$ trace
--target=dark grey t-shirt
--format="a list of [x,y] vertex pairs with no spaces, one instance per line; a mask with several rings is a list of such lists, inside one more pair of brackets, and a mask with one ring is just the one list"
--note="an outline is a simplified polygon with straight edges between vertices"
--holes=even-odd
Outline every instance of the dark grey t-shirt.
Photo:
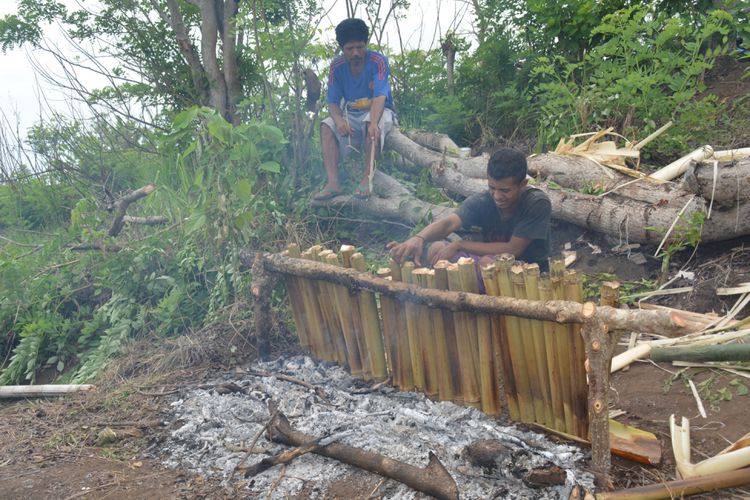
[[515,211],[509,218],[503,219],[489,192],[472,195],[463,202],[456,213],[461,219],[464,229],[469,230],[474,227],[479,227],[484,242],[508,242],[512,236],[527,238],[532,240],[519,259],[531,263],[538,263],[543,271],[548,270],[548,260],[550,252],[550,229],[551,203],[549,197],[541,189],[527,186],[522,193]]

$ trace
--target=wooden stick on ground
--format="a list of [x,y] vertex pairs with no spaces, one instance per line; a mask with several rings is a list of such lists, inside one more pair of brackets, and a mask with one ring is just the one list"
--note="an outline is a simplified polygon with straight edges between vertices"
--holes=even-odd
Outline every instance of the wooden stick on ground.
[[95,387],[87,384],[83,385],[73,384],[68,385],[46,384],[44,385],[26,385],[4,386],[0,387],[0,399],[5,398],[20,398],[41,397],[62,396],[78,392],[83,392],[91,390]]
[[[416,490],[432,496],[440,500],[458,500],[459,496],[458,488],[455,481],[436,456],[430,451],[428,467],[420,468],[390,458],[382,455],[339,443],[334,443],[313,449],[312,452],[321,455],[361,468],[398,481]],[[279,414],[274,425],[269,427],[269,436],[272,441],[294,446],[299,446],[317,439],[292,428],[288,420],[283,414]]]

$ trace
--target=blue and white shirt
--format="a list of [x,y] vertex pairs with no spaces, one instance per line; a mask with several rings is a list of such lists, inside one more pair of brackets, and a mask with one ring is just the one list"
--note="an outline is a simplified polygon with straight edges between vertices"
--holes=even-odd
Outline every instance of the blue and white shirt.
[[340,56],[332,62],[329,74],[327,96],[327,103],[332,104],[342,105],[342,98],[349,110],[369,110],[373,97],[386,96],[385,108],[393,109],[393,101],[389,81],[389,69],[387,57],[377,52],[368,50],[365,57],[364,70],[358,75],[354,77],[344,56]]

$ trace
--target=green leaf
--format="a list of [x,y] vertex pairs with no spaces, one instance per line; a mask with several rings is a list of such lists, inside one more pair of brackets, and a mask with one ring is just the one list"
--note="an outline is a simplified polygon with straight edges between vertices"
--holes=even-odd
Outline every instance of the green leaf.
[[247,179],[241,179],[235,183],[233,189],[235,195],[239,198],[245,200],[249,200],[252,195],[252,186],[251,182]]
[[58,361],[56,368],[58,372],[62,372],[64,370],[65,366],[64,362],[62,361]]
[[748,395],[748,387],[742,383],[738,383],[736,387],[736,394],[739,396],[743,396]]
[[194,106],[180,113],[174,118],[173,123],[173,128],[176,130],[181,130],[187,127],[194,121],[198,114],[200,110],[200,108]]
[[260,170],[271,173],[280,173],[281,169],[281,165],[275,161],[268,161],[263,163],[259,166]]

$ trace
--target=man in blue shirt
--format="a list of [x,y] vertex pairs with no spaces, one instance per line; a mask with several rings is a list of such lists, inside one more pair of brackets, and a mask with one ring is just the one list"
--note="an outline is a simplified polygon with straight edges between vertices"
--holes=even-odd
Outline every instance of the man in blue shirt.
[[353,195],[364,200],[370,196],[371,184],[371,174],[375,157],[386,135],[394,125],[393,101],[389,83],[389,70],[387,58],[382,54],[366,49],[370,31],[361,19],[352,18],[342,21],[336,28],[336,39],[344,54],[332,62],[328,79],[327,102],[330,116],[321,122],[322,154],[328,180],[323,189],[313,197],[318,201],[327,200],[343,193],[339,182],[338,169],[339,160],[344,158],[352,151],[361,151],[364,143],[364,174]]

